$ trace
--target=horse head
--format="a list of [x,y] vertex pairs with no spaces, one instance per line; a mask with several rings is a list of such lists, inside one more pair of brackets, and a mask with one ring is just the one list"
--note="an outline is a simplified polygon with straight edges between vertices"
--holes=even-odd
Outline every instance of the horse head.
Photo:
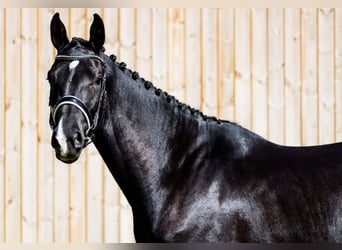
[[94,14],[94,19],[90,29],[90,35],[89,42],[80,38],[73,38],[70,42],[67,36],[66,28],[60,19],[58,12],[52,17],[50,28],[52,42],[57,51],[56,59],[48,73],[48,80],[50,84],[50,96],[49,104],[51,109],[50,118],[50,124],[53,132],[51,142],[58,159],[66,163],[72,163],[78,159],[83,148],[92,140],[93,134],[98,125],[101,109],[105,94],[105,86],[106,78],[105,65],[103,57],[105,34],[103,20],[96,14]]

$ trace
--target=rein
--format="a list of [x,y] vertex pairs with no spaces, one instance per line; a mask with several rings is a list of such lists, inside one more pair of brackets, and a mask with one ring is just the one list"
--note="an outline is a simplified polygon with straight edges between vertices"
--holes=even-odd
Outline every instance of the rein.
[[68,55],[57,55],[55,59],[56,61],[59,60],[71,61],[83,59],[94,59],[99,60],[102,64],[104,68],[104,72],[103,77],[101,81],[101,91],[99,101],[97,105],[97,110],[92,120],[89,110],[83,101],[78,98],[77,96],[67,95],[58,100],[54,107],[51,109],[50,116],[50,125],[53,130],[57,126],[56,122],[56,118],[58,111],[62,106],[67,105],[71,105],[77,108],[82,113],[86,120],[87,124],[87,129],[85,133],[85,141],[83,147],[85,147],[93,141],[95,137],[94,134],[99,122],[101,109],[103,104],[103,102],[106,96],[106,71],[105,73],[106,66],[104,60],[100,56],[94,55],[82,55],[78,56]]

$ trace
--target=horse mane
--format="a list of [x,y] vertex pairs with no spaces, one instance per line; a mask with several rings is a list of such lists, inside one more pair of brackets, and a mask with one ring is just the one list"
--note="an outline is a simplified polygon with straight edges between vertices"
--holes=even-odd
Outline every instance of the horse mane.
[[[177,106],[180,110],[189,111],[190,113],[193,117],[198,116],[200,116],[205,122],[209,121],[213,121],[220,125],[221,123],[236,124],[230,121],[226,120],[219,119],[215,116],[210,116],[206,115],[198,109],[191,107],[191,106],[180,101],[175,97],[174,96],[169,94],[165,91],[161,89],[154,86],[152,82],[147,80],[140,76],[138,72],[137,71],[133,71],[129,68],[128,68],[126,63],[124,62],[118,62],[117,60],[117,56],[113,54],[109,57],[114,63],[124,74],[138,83],[142,83],[143,84],[145,89],[147,90],[152,89],[157,96],[166,98],[166,101],[171,104],[172,103]],[[140,79],[142,81],[137,81]]]

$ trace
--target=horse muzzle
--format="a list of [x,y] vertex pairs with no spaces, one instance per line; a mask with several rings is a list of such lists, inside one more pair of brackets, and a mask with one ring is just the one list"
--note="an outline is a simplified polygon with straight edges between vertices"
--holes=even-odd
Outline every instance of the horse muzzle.
[[52,147],[54,148],[57,159],[58,159],[65,163],[70,164],[78,160],[78,158],[79,158],[84,145],[84,138],[82,135],[82,133],[77,131],[70,136],[65,136],[62,131],[54,130],[52,135],[51,142]]

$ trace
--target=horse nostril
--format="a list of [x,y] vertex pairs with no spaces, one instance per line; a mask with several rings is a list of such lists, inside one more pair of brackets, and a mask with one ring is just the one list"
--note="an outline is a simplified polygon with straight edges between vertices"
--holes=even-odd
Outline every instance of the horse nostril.
[[74,147],[79,149],[82,148],[83,148],[84,140],[82,134],[80,132],[76,132],[73,137]]

